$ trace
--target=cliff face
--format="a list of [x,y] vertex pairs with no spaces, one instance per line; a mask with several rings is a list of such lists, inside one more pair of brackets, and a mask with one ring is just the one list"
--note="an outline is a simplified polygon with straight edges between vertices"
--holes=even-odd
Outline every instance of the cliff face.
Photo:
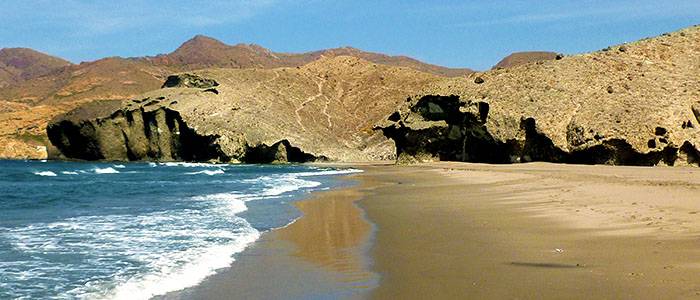
[[342,57],[324,58],[299,68],[282,68],[269,70],[249,69],[213,69],[179,74],[168,78],[162,88],[123,102],[97,103],[77,109],[52,121],[48,127],[49,138],[64,157],[93,160],[160,160],[270,162],[303,162],[313,160],[358,161],[394,158],[394,144],[371,128],[373,124],[387,117],[408,94],[415,93],[419,87],[435,81],[439,77],[409,69],[380,65],[352,57]]
[[406,103],[378,128],[396,142],[398,158],[402,162],[444,160],[502,163],[537,161],[642,165],[698,165],[700,159],[700,27],[693,27],[674,33],[633,43],[607,48],[599,52],[534,63],[472,75],[467,78],[441,80],[409,98]]

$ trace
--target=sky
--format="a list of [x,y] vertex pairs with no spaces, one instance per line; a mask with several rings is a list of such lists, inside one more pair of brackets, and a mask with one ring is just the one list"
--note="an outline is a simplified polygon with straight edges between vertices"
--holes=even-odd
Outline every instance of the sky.
[[69,0],[1,0],[0,5],[0,47],[27,47],[64,58],[76,63],[111,56],[144,56],[170,52],[195,35],[202,34],[218,39],[228,44],[255,43],[277,52],[301,52],[346,46],[394,55],[407,55],[426,62],[451,67],[467,67],[479,70],[488,69],[510,53],[520,51],[541,50],[572,54],[594,51],[612,45],[657,35],[700,23],[700,0],[543,0],[423,1],[401,0],[347,1],[321,0],[232,0],[228,1],[136,0],[87,1]]

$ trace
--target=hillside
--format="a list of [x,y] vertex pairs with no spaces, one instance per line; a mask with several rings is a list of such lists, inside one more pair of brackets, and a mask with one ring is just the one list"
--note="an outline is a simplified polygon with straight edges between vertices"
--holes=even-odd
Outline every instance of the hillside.
[[553,52],[533,51],[529,51],[527,52],[519,52],[513,53],[503,59],[496,64],[492,69],[509,68],[525,64],[541,61],[548,60],[552,60],[556,59],[558,54]]
[[417,92],[417,88],[435,81],[440,77],[406,68],[387,66],[348,56],[323,58],[298,68],[254,69],[210,69],[179,74],[168,78],[164,88],[135,97],[133,101],[103,103],[86,106],[54,120],[48,127],[49,137],[65,157],[71,158],[119,160],[199,160],[258,162],[326,160],[357,161],[394,158],[394,145],[379,133],[372,130],[373,124],[385,118],[405,99],[405,95]]
[[444,79],[427,87],[413,96],[379,128],[396,142],[400,162],[444,160],[502,163],[537,161],[639,165],[697,165],[700,161],[700,29],[696,26],[673,33],[632,43],[610,47],[598,52],[533,63],[471,75],[467,78]]
[[[298,67],[324,57],[349,55],[373,61],[379,64],[403,66],[425,71],[440,75],[456,76],[471,73],[469,69],[451,69],[427,64],[405,57],[366,52],[351,48],[343,48],[296,54],[275,53],[260,46],[240,44],[231,46],[206,36],[196,36],[171,53],[152,57],[123,58],[115,57],[73,65],[59,59],[45,58],[43,63],[27,63],[38,54],[29,50],[21,50],[22,55],[16,54],[17,50],[9,49],[2,50],[13,68],[0,68],[0,78],[25,78],[21,80],[13,80],[0,89],[0,145],[0,157],[13,158],[44,158],[47,154],[43,147],[48,144],[45,132],[47,122],[52,118],[91,101],[106,100],[126,100],[144,92],[160,88],[168,74],[207,68],[261,68]],[[20,65],[26,69],[25,73],[17,73]],[[48,68],[54,65],[58,68]]]
[[69,66],[70,62],[31,49],[23,48],[5,48],[0,50],[0,89],[17,83],[23,81],[46,75],[53,71],[62,67]]

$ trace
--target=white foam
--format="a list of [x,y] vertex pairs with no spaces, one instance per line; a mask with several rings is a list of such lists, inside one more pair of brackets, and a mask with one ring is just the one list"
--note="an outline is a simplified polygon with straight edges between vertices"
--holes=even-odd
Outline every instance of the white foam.
[[194,172],[188,172],[185,174],[193,175],[200,174],[204,174],[212,176],[213,175],[223,174],[225,173],[224,170],[220,169],[216,169],[218,170],[205,170]]
[[260,194],[263,196],[276,196],[281,195],[285,193],[296,191],[300,189],[307,188],[312,188],[321,185],[321,182],[300,179],[291,176],[275,182],[271,182],[265,190]]
[[34,172],[33,174],[41,176],[53,177],[57,176],[57,174],[51,171],[37,171],[39,172]]
[[114,174],[121,173],[115,169],[111,167],[106,167],[108,168],[95,168],[94,171],[97,174]]
[[191,199],[201,201],[220,201],[225,203],[227,211],[225,213],[230,215],[234,215],[243,212],[247,210],[247,206],[246,206],[244,201],[249,199],[249,196],[233,193],[219,193],[215,194],[211,194],[202,196],[196,196]]
[[[113,275],[108,278],[101,274],[88,278],[85,283],[65,292],[66,298],[95,299],[146,299],[196,285],[219,269],[230,266],[234,261],[233,255],[242,251],[260,237],[260,232],[252,227],[246,220],[235,215],[247,209],[245,202],[239,199],[242,195],[232,194],[213,194],[192,199],[206,202],[202,204],[203,210],[186,210],[159,212],[137,216],[125,215],[85,216],[70,218],[51,223],[36,224],[7,230],[7,238],[15,249],[28,253],[92,253],[100,255],[108,253],[117,257],[121,256],[138,263],[123,263],[123,258],[118,259],[124,264],[116,264],[112,257],[98,257],[91,263]],[[30,263],[24,262],[23,267],[33,267],[27,274],[5,274],[15,280],[40,278],[57,278],[67,266],[62,263],[48,260],[38,260]],[[60,286],[64,283],[54,283]]]
[[[184,251],[180,257],[191,261],[180,267],[172,267],[170,261],[158,262],[155,264],[164,266],[160,271],[137,277],[133,277],[124,283],[116,287],[109,298],[129,300],[138,299],[149,299],[154,296],[163,295],[167,293],[180,290],[197,284],[207,277],[214,274],[216,270],[230,266],[235,261],[233,255],[242,251],[249,245],[259,238],[260,233],[248,225],[249,229],[234,242],[229,244],[209,247],[201,253],[197,254],[194,259],[192,257],[194,253],[186,253],[192,251]],[[171,256],[168,260],[173,260]]]
[[341,175],[353,174],[356,173],[361,173],[364,171],[357,169],[345,169],[341,170],[326,170],[314,172],[303,172],[295,173],[293,174],[300,177],[317,176]]
[[158,164],[162,166],[175,167],[175,166],[182,167],[213,167],[228,166],[224,164],[206,163],[202,163],[182,162],[166,162],[164,163],[163,163]]
[[61,174],[68,175],[77,175],[80,173],[73,171],[62,171]]
[[126,168],[126,166],[121,164],[116,164],[112,166],[115,168]]

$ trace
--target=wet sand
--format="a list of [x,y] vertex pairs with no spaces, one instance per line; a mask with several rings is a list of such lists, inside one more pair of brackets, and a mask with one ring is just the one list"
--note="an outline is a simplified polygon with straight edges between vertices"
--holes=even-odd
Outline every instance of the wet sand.
[[[219,272],[195,287],[166,295],[160,299],[347,299],[360,299],[367,298],[370,291],[377,286],[378,276],[370,271],[368,254],[373,227],[366,219],[363,212],[355,203],[362,196],[361,192],[367,185],[358,184],[352,187],[346,187],[327,191],[315,192],[310,199],[296,202],[295,206],[302,212],[303,217],[286,227],[266,233],[248,249],[236,256],[236,260],[231,268]],[[356,176],[346,176],[347,180],[353,181]]]
[[314,194],[312,199],[296,203],[305,216],[288,227],[264,235],[260,242],[240,255],[232,268],[211,277],[199,286],[178,294],[180,299],[297,299],[301,298],[450,299],[668,299],[700,299],[700,170],[692,168],[656,168],[560,165],[552,164],[490,165],[451,163],[437,163],[414,166],[359,166],[367,172],[350,177],[362,183],[353,187]]

